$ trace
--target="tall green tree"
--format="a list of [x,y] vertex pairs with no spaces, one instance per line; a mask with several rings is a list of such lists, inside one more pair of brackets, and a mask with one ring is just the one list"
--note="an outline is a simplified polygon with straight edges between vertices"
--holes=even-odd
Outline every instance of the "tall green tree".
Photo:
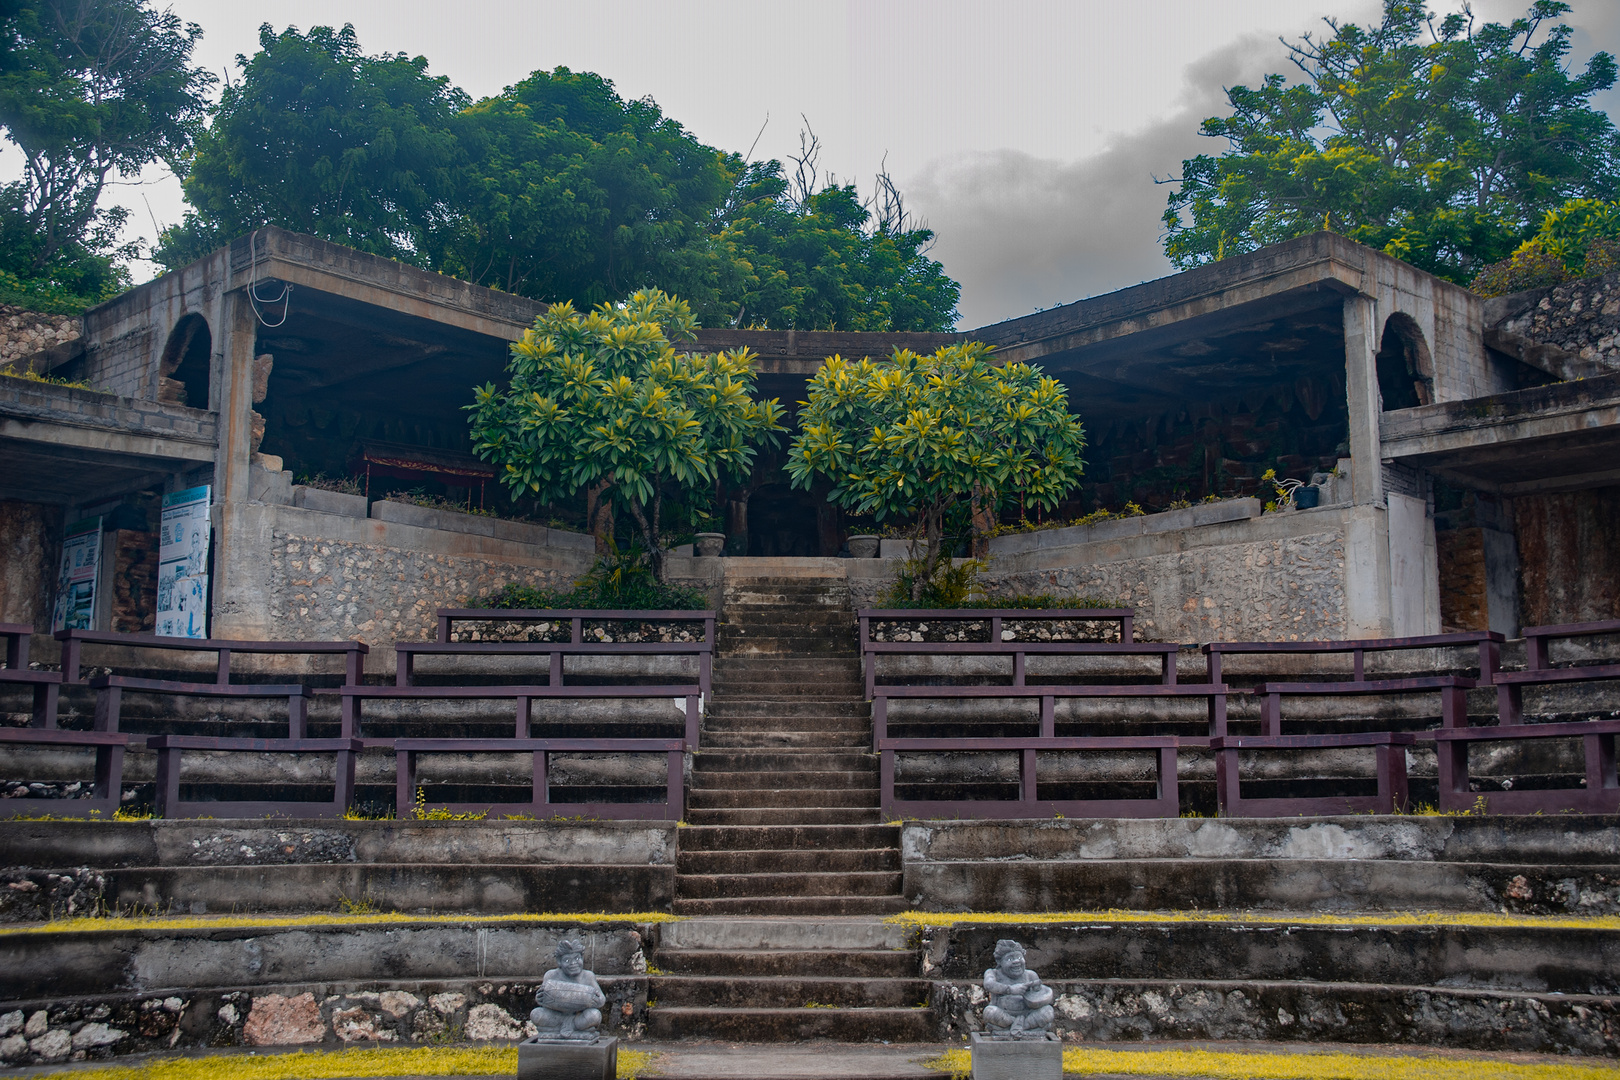
[[547,501],[587,490],[598,500],[611,490],[636,520],[658,582],[666,580],[660,512],[668,491],[711,489],[721,474],[746,475],[760,444],[774,443],[783,411],[777,401],[755,399],[755,358],[746,348],[708,356],[677,351],[674,343],[692,338],[696,323],[687,304],[656,290],[643,290],[621,303],[605,303],[583,315],[566,302],[551,306],[511,348],[507,387],[478,387],[470,421],[475,452],[502,467],[501,480],[514,494],[531,493]]
[[429,239],[452,216],[461,154],[450,122],[469,100],[443,76],[430,76],[426,58],[396,54],[364,55],[353,27],[315,27],[305,34],[292,27],[278,34],[267,23],[260,27],[260,52],[236,59],[242,77],[226,87],[206,133],[199,137],[183,189],[196,212],[166,234],[155,257],[171,267],[185,264],[225,241],[264,225],[281,226],[417,265],[431,264]]
[[461,112],[454,125],[465,162],[457,180],[456,213],[436,240],[435,267],[470,281],[545,299],[593,305],[655,283],[689,296],[694,286],[719,275],[703,256],[715,216],[733,183],[723,155],[695,138],[649,99],[623,101],[606,78],[563,68],[541,72]]
[[855,513],[914,521],[914,539],[927,545],[913,555],[925,561],[913,600],[949,561],[940,543],[946,512],[954,505],[971,503],[976,530],[1011,498],[1051,510],[1080,482],[1085,433],[1079,419],[1069,411],[1065,388],[1030,364],[991,364],[987,345],[973,342],[941,348],[929,357],[898,349],[888,361],[851,363],[837,356],[828,359],[809,382],[807,403],[800,413],[800,432],[791,443],[787,471],[795,487],[809,488],[819,476],[833,482],[829,500]]
[[22,156],[22,178],[0,189],[0,268],[37,291],[97,300],[128,281],[118,261],[136,252],[116,242],[126,211],[101,207],[100,199],[109,181],[136,176],[152,162],[180,163],[201,126],[214,77],[190,62],[202,29],[141,0],[14,0],[0,9],[0,127]]
[[1620,133],[1589,98],[1615,84],[1617,63],[1607,52],[1595,53],[1580,72],[1570,70],[1571,28],[1558,20],[1571,9],[1559,0],[1536,0],[1523,19],[1479,25],[1468,10],[1436,20],[1423,0],[1385,0],[1381,23],[1367,27],[1328,20],[1331,35],[1320,43],[1308,34],[1288,47],[1298,78],[1270,74],[1258,88],[1236,86],[1227,91],[1232,114],[1205,120],[1201,133],[1230,141],[1226,153],[1187,160],[1164,217],[1166,253],[1179,268],[1194,266],[1327,227],[1451,280],[1467,283],[1484,265],[1504,258],[1535,231],[1548,211],[1576,197],[1614,198],[1620,190]]
[[[778,161],[750,164],[740,176],[719,237],[743,271],[718,289],[727,320],[744,326],[853,331],[943,331],[955,326],[960,288],[926,252],[935,234],[910,222],[902,210],[877,216],[852,185],[827,184],[818,190],[794,192]],[[879,177],[880,190],[888,177]]]

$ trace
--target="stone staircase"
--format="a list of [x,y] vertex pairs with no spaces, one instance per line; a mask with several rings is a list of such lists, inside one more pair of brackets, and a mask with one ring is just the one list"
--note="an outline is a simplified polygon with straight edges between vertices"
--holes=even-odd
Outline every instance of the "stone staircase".
[[694,918],[666,927],[649,972],[648,1033],[656,1038],[710,1038],[773,1042],[825,1037],[845,1041],[931,1041],[938,1027],[915,948],[908,949],[906,932],[877,918],[902,909],[899,827],[879,824],[877,772],[847,584],[837,578],[755,580],[728,580],[712,692],[689,786],[687,825],[678,831],[674,911]]
[[877,761],[870,751],[870,714],[864,697],[847,586],[841,579],[743,580],[729,581],[715,664],[713,698],[708,705],[700,749],[693,762],[685,827],[679,833],[675,912],[684,915],[776,915],[809,916],[885,914],[903,909],[897,828],[879,825]]
[[849,1042],[920,1042],[937,1040],[938,1023],[929,1002],[930,982],[920,977],[919,957],[904,928],[869,919],[696,919],[665,925],[649,974],[648,1035],[658,1039],[710,1038],[756,1042],[785,1042],[817,1037]]

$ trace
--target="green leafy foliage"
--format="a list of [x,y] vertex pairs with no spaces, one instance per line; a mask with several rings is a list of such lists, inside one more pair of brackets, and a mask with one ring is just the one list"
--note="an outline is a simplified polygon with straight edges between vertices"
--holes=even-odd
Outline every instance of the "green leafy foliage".
[[449,124],[469,99],[444,78],[427,75],[427,59],[400,54],[364,55],[353,28],[314,27],[306,36],[293,27],[277,35],[268,23],[260,27],[260,51],[251,58],[237,57],[242,77],[225,88],[208,131],[199,137],[184,190],[195,211],[180,227],[167,231],[154,257],[170,266],[183,265],[226,240],[266,224],[295,229],[376,254],[428,266],[428,235],[447,218],[455,190],[460,152]]
[[637,544],[623,550],[610,543],[608,552],[598,558],[591,571],[568,590],[540,590],[509,584],[491,594],[468,601],[471,607],[504,609],[677,610],[705,610],[708,606],[708,596],[700,589],[659,583],[655,578],[646,551]]
[[1473,291],[1487,297],[1559,284],[1567,280],[1604,274],[1620,268],[1620,202],[1578,198],[1547,214],[1537,234],[1520,246],[1509,258],[1485,267],[1469,285]]
[[1367,27],[1328,21],[1331,37],[1319,43],[1309,35],[1288,47],[1302,78],[1295,82],[1270,74],[1258,88],[1236,86],[1227,91],[1232,114],[1205,120],[1201,133],[1230,141],[1228,152],[1187,160],[1164,217],[1166,252],[1177,267],[1191,267],[1327,227],[1453,281],[1468,282],[1485,265],[1510,255],[1549,211],[1573,197],[1612,196],[1620,179],[1620,133],[1588,99],[1616,82],[1616,61],[1606,52],[1595,53],[1579,74],[1567,71],[1572,29],[1556,20],[1570,8],[1557,0],[1535,0],[1524,19],[1478,25],[1467,10],[1435,21],[1424,0],[1385,0],[1381,23]]
[[501,480],[513,493],[531,492],[547,502],[589,488],[610,490],[628,509],[640,529],[655,579],[664,580],[661,517],[666,490],[710,489],[723,473],[746,475],[761,444],[774,444],[782,412],[778,401],[755,399],[755,357],[744,348],[718,354],[678,353],[670,339],[690,338],[695,322],[686,304],[657,290],[643,290],[620,304],[603,304],[584,316],[567,304],[554,305],[511,347],[507,387],[479,387],[470,409],[474,452],[502,467]]
[[1080,420],[1069,412],[1065,388],[1029,364],[991,365],[988,346],[975,342],[944,347],[929,357],[898,349],[888,361],[851,363],[835,355],[809,380],[809,398],[800,415],[801,430],[791,446],[786,469],[795,487],[808,488],[819,477],[832,482],[829,500],[857,514],[914,520],[913,555],[927,563],[919,582],[933,582],[940,560],[949,561],[943,536],[946,512],[955,505],[972,504],[975,534],[986,532],[999,508],[1013,498],[1051,510],[1079,483],[1085,437]]
[[720,275],[703,244],[713,216],[733,184],[722,154],[696,140],[649,99],[624,102],[604,77],[560,67],[551,72],[538,71],[499,95],[467,108],[456,117],[452,128],[464,160],[457,181],[453,211],[436,237],[434,267],[463,279],[539,298],[593,305],[657,282],[685,296]]
[[135,247],[116,242],[127,212],[98,206],[105,185],[119,177],[132,177],[154,161],[180,164],[203,120],[212,75],[190,63],[201,29],[141,0],[14,0],[0,7],[0,129],[21,154],[21,178],[0,188],[0,269],[56,305],[50,310],[81,310],[127,286],[129,278],[118,262],[137,254]]
[[737,262],[740,272],[717,287],[719,312],[726,321],[761,328],[787,328],[859,331],[944,331],[955,325],[960,288],[925,251],[935,235],[927,228],[911,227],[902,213],[875,217],[853,185],[830,185],[799,200],[792,197],[780,163],[773,161],[749,165],[741,176],[718,241]]
[[536,72],[499,94],[474,103],[417,57],[364,54],[352,26],[276,32],[262,26],[259,53],[237,60],[243,76],[227,88],[189,164],[185,190],[194,210],[165,232],[154,258],[175,269],[264,224],[302,231],[502,290],[585,308],[651,286],[684,296],[705,324],[811,329],[928,331],[951,328],[960,288],[925,251],[934,234],[910,220],[885,173],[870,205],[850,185],[810,186],[791,194],[779,162],[750,163],[702,143],[648,98],[625,101],[607,78],[562,67]]

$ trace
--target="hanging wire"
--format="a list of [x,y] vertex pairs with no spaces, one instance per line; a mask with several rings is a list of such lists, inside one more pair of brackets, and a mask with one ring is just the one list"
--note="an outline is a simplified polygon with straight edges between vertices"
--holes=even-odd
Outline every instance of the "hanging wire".
[[[283,282],[280,294],[272,298],[258,297],[257,290],[258,281],[256,240],[259,229],[255,229],[250,236],[250,276],[247,291],[251,306],[259,323],[267,328],[278,328],[285,323],[290,313],[290,294],[293,289],[293,284]],[[268,322],[260,305],[271,305],[284,302],[283,312],[278,322]]]

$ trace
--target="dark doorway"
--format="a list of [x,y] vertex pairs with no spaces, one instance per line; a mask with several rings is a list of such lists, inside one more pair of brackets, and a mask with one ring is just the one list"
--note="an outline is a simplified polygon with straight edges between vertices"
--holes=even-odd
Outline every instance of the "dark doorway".
[[1421,331],[1414,320],[1404,314],[1396,313],[1387,320],[1376,359],[1377,371],[1383,411],[1410,408],[1430,403],[1433,399],[1430,356]]
[[210,408],[211,332],[205,319],[196,313],[181,318],[170,334],[161,362],[158,400],[204,410]]
[[748,556],[816,556],[821,554],[817,512],[807,492],[793,490],[788,484],[768,484],[754,491],[748,502]]

